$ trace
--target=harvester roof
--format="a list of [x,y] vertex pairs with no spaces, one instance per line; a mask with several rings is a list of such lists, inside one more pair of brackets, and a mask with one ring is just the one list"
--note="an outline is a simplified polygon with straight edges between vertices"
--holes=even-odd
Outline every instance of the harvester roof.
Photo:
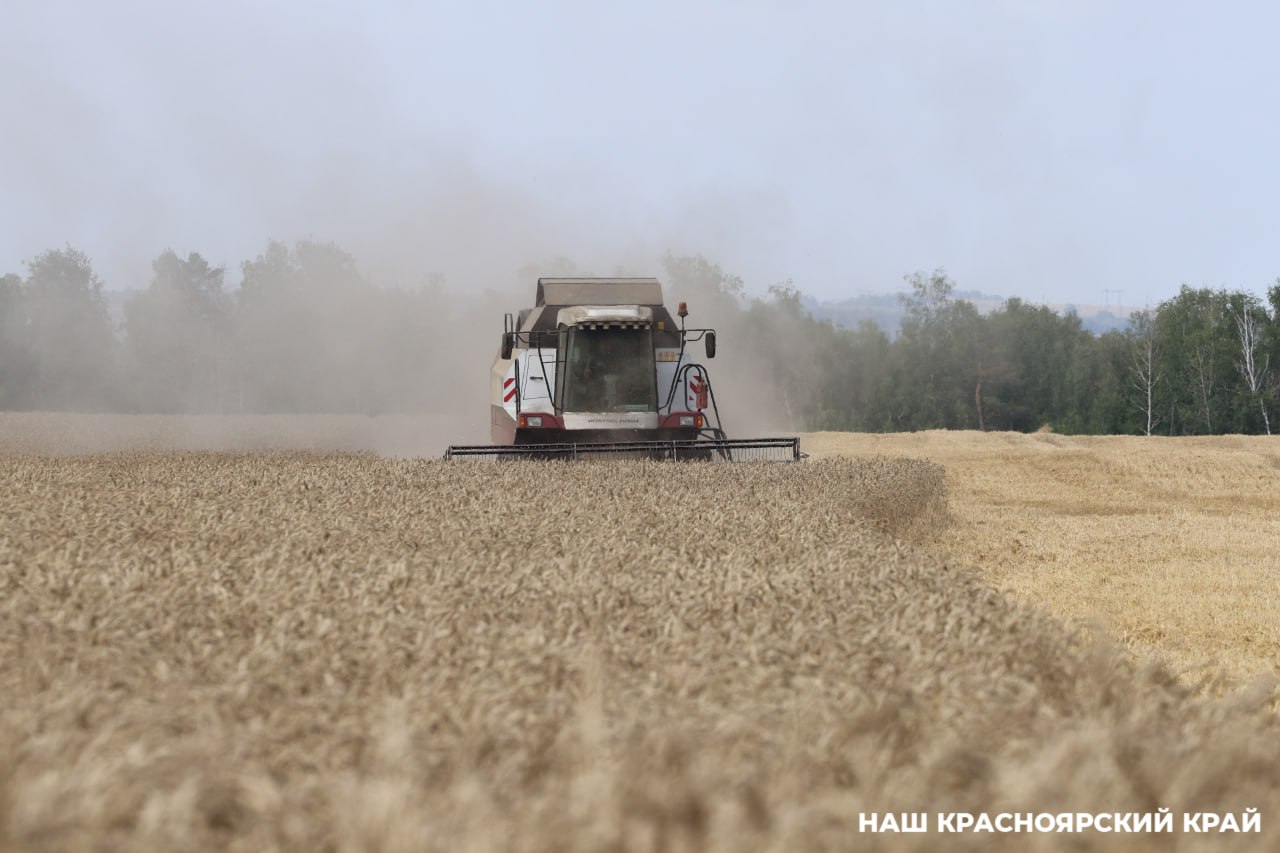
[[655,278],[540,278],[537,285],[536,306],[625,305],[658,306],[662,305],[661,283]]

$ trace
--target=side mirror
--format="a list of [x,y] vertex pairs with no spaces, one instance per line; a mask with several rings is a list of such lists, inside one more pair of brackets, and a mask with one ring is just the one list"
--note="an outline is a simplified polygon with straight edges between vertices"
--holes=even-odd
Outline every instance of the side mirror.
[[705,340],[706,356],[709,360],[715,358],[716,350],[716,333],[713,331],[707,331],[705,334]]
[[505,332],[502,339],[501,358],[505,360],[511,358],[514,345],[514,340],[515,336],[513,332]]

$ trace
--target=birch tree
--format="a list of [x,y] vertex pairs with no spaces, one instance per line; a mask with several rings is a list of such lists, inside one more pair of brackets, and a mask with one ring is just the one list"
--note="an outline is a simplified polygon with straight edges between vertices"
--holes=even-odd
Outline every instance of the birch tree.
[[1270,423],[1264,393],[1268,387],[1270,375],[1270,355],[1262,351],[1262,339],[1265,328],[1265,316],[1261,307],[1253,297],[1244,296],[1232,312],[1240,348],[1240,356],[1235,364],[1246,389],[1261,411],[1266,434],[1271,435]]
[[1131,385],[1136,393],[1133,403],[1143,419],[1144,435],[1151,436],[1162,420],[1157,410],[1156,390],[1163,377],[1158,342],[1156,324],[1149,312],[1133,312],[1130,318]]

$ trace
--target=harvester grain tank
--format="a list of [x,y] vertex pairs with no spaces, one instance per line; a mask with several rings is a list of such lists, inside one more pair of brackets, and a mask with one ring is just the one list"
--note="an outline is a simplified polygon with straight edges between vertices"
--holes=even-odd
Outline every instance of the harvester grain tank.
[[491,403],[490,414],[492,446],[450,446],[446,457],[523,458],[568,458],[618,456],[736,461],[750,459],[801,459],[798,438],[729,439],[724,432],[707,368],[696,359],[689,345],[700,343],[707,360],[716,357],[716,331],[686,326],[686,303],[680,303],[675,318],[664,305],[660,281],[654,278],[540,278],[533,307],[505,316],[501,343],[490,372]]

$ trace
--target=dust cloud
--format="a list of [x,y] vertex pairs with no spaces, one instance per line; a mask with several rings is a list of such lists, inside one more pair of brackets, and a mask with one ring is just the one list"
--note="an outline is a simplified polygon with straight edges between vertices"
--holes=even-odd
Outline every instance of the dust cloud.
[[[315,232],[288,242],[263,239],[237,265],[201,254],[205,247],[234,245],[212,230],[207,241],[153,253],[169,229],[159,222],[130,242],[134,258],[153,257],[146,275],[135,275],[126,293],[103,283],[113,341],[89,346],[83,310],[72,323],[65,298],[38,318],[25,396],[14,393],[5,408],[30,410],[66,410],[142,416],[131,429],[129,417],[94,421],[102,433],[70,443],[86,452],[147,447],[176,449],[301,448],[368,450],[395,455],[435,455],[448,445],[489,443],[489,367],[499,346],[504,314],[532,306],[539,275],[658,276],[669,308],[682,299],[691,303],[690,327],[716,327],[721,345],[716,361],[703,360],[700,343],[690,349],[709,368],[724,427],[731,437],[747,437],[787,426],[787,402],[761,365],[774,345],[746,322],[747,291],[723,292],[729,274],[704,276],[703,263],[674,253],[693,240],[662,242],[652,224],[648,233],[614,223],[593,227],[525,192],[500,186],[465,168],[460,158],[451,174],[406,172],[399,203],[363,184],[354,168],[330,179],[316,175],[310,193],[298,192],[298,209],[280,221],[315,223]],[[96,258],[67,249],[40,256],[57,272],[41,277],[30,264],[22,286],[30,312],[39,296],[70,276],[92,291],[98,270]],[[715,205],[699,205],[707,233],[715,232]],[[693,213],[673,207],[672,222],[688,228]],[[278,419],[284,415],[305,416],[287,428]],[[342,201],[360,197],[355,217]],[[318,425],[322,415],[340,415],[329,427]],[[63,449],[53,441],[43,444],[52,453]]]

